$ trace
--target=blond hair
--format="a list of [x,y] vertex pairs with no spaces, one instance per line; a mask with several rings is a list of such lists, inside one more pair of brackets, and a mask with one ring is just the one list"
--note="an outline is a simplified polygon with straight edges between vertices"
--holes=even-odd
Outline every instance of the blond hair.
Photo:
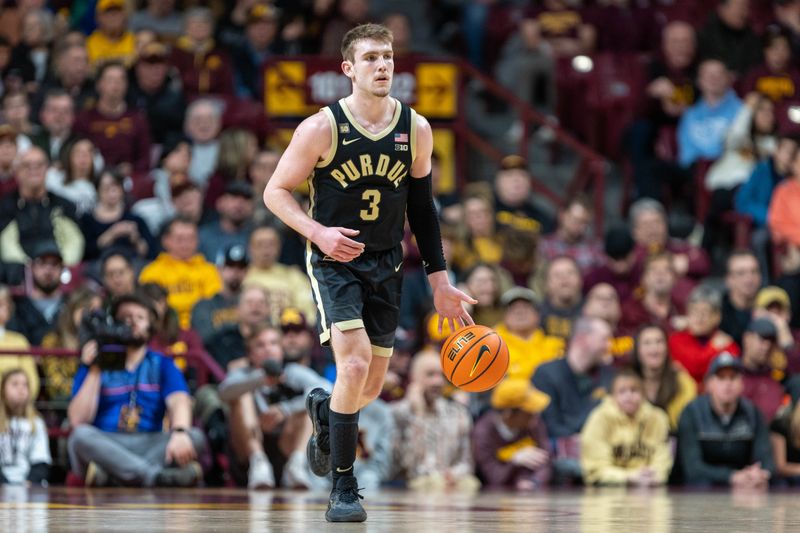
[[[9,379],[16,374],[24,375],[29,387],[31,383],[26,373],[20,368],[14,368],[4,373],[0,382],[0,434],[5,433],[9,431],[9,421],[11,417],[5,396],[5,387]],[[36,426],[35,421],[40,415],[36,410],[33,403],[33,398],[29,397],[24,407],[23,418],[28,420],[34,433]]]
[[355,58],[354,53],[356,42],[363,40],[373,40],[387,43],[391,45],[393,41],[393,35],[391,31],[381,24],[367,23],[355,27],[347,32],[343,38],[341,46],[342,59],[353,62]]

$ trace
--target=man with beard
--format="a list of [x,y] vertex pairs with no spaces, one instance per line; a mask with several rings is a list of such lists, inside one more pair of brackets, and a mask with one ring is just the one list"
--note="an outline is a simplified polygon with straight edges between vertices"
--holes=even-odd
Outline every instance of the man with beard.
[[[202,469],[196,459],[203,448],[204,438],[201,432],[192,426],[192,401],[186,381],[171,359],[147,348],[155,320],[155,309],[144,295],[133,293],[115,300],[111,313],[115,320],[129,326],[135,342],[125,347],[124,366],[120,369],[102,369],[98,363],[98,356],[102,350],[95,339],[87,342],[81,351],[81,365],[74,379],[73,396],[68,408],[68,417],[73,430],[67,443],[74,473],[84,479],[87,486],[101,486],[113,483],[128,486],[160,486],[183,487],[196,485],[202,476]],[[166,414],[170,421],[170,431],[161,431]]]
[[200,251],[209,261],[218,263],[227,246],[237,245],[246,246],[252,229],[251,218],[254,210],[253,193],[252,186],[247,182],[234,181],[227,184],[222,194],[216,201],[216,208],[219,218],[213,221],[202,225],[199,229]]
[[329,361],[322,352],[321,345],[316,341],[303,312],[294,307],[287,307],[281,311],[279,323],[282,333],[282,344],[285,360],[308,366],[323,375]]
[[740,250],[732,253],[728,258],[725,282],[727,291],[723,297],[720,329],[731,336],[736,343],[741,346],[744,332],[751,318],[757,293],[761,287],[761,274],[757,258],[750,250]]
[[204,343],[208,342],[220,329],[227,326],[236,325],[238,320],[237,307],[242,287],[242,283],[247,272],[249,261],[245,245],[232,245],[225,250],[223,259],[218,266],[223,284],[222,289],[212,297],[199,301],[192,310],[191,321],[191,328],[199,333]]
[[211,356],[225,369],[229,370],[242,367],[246,362],[245,356],[247,352],[246,339],[252,335],[255,328],[260,324],[269,320],[271,306],[267,294],[261,287],[245,285],[239,296],[235,321],[214,331],[205,344],[206,348]]
[[23,334],[32,345],[39,345],[44,337],[54,326],[64,301],[64,297],[61,286],[61,276],[63,268],[63,259],[57,245],[53,241],[41,243],[34,251],[31,267],[33,285],[29,294],[18,298],[15,302],[15,314],[8,327]]

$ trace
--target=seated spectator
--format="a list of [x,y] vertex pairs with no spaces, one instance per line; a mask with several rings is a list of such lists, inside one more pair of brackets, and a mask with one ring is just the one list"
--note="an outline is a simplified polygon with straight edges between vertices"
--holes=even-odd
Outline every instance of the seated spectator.
[[137,11],[131,16],[130,25],[131,30],[135,32],[144,29],[149,29],[155,32],[160,38],[171,41],[177,38],[180,34],[183,28],[182,13],[176,9],[175,0],[147,0],[145,7]]
[[535,205],[532,201],[531,176],[524,158],[514,155],[504,157],[494,178],[495,206],[495,214],[498,232],[507,227],[534,232],[538,234],[545,234],[553,231],[553,222],[550,216]]
[[199,95],[212,94],[234,94],[234,83],[231,62],[226,52],[217,46],[213,38],[214,32],[214,15],[210,9],[203,7],[196,7],[184,12],[184,33],[179,37],[171,54],[170,62],[181,75],[184,96],[191,99]]
[[98,27],[86,40],[86,46],[90,63],[95,67],[107,61],[118,61],[130,67],[135,58],[135,41],[134,34],[128,30],[128,22],[127,3],[123,0],[99,0],[96,5],[96,19]]
[[15,172],[14,164],[18,153],[16,139],[16,132],[12,127],[3,123],[0,127],[0,198],[16,190],[17,186],[14,174]]
[[580,469],[576,450],[578,436],[589,414],[599,403],[606,392],[613,370],[602,362],[607,359],[611,336],[610,328],[606,322],[596,318],[581,317],[577,319],[564,358],[545,363],[537,368],[532,381],[535,387],[549,396],[551,400],[542,415],[550,438],[555,440],[557,457],[554,466],[560,477],[580,478]]
[[[128,486],[194,486],[201,480],[202,472],[196,459],[204,446],[204,437],[198,429],[192,427],[192,402],[186,382],[172,360],[147,348],[155,313],[149,301],[141,296],[133,294],[116,300],[111,313],[114,319],[130,326],[137,344],[125,347],[124,368],[101,370],[98,359],[103,348],[93,339],[82,348],[81,365],[74,379],[73,396],[68,409],[68,417],[73,429],[68,441],[68,445],[73,472],[85,481],[87,486],[102,486],[111,483],[119,483]],[[162,430],[165,414],[169,416],[169,433]]]
[[584,276],[584,289],[588,290],[600,283],[607,283],[614,287],[621,301],[625,301],[631,297],[638,286],[641,270],[636,264],[635,245],[629,229],[622,226],[610,228],[606,233],[604,241],[604,253],[601,263]]
[[[76,140],[73,130],[75,119],[75,103],[72,96],[62,89],[51,89],[45,94],[43,104],[39,114],[40,129],[31,136],[31,142],[46,152],[50,160],[58,162],[63,160],[65,149],[71,142]],[[67,167],[65,164],[62,170],[66,171]]]
[[641,287],[622,305],[621,329],[626,332],[632,333],[638,330],[642,324],[655,324],[667,332],[683,329],[685,320],[678,304],[674,300],[672,292],[676,282],[676,277],[672,267],[672,259],[669,253],[663,253],[649,256],[645,262],[641,282]]
[[717,291],[708,286],[702,285],[694,289],[689,297],[687,305],[687,329],[670,334],[668,341],[669,349],[672,359],[681,365],[695,380],[696,384],[701,385],[711,362],[717,355],[723,352],[728,352],[735,355],[739,355],[739,348],[730,336],[719,329],[721,317],[721,296]]
[[728,353],[722,353],[714,359],[705,377],[706,393],[688,404],[680,418],[678,434],[678,461],[684,484],[706,486],[720,485],[738,488],[766,488],[775,469],[767,426],[759,410],[748,400],[741,397],[743,385],[741,364],[739,359]]
[[[263,191],[276,168],[281,155],[277,150],[268,149],[259,151],[254,157],[248,170],[248,179],[252,183],[254,191]],[[264,225],[270,225],[279,227],[280,220],[269,210],[263,202],[255,201],[253,220],[255,225],[259,226]]]
[[245,366],[231,370],[219,387],[220,399],[231,404],[230,420],[231,442],[237,465],[249,467],[246,483],[249,488],[264,488],[276,486],[274,465],[266,457],[267,439],[276,441],[281,455],[279,464],[284,464],[282,486],[289,488],[309,488],[311,484],[308,474],[305,448],[312,429],[305,407],[306,396],[312,390],[319,387],[328,391],[332,390],[332,384],[307,367],[297,363],[284,362],[280,331],[273,326],[260,325],[253,328],[247,341],[247,362]]
[[102,287],[105,294],[105,303],[104,307],[109,307],[112,299],[134,292],[137,286],[137,282],[135,270],[130,258],[126,255],[117,251],[112,250],[101,258],[101,263],[100,270]]
[[699,32],[698,50],[702,59],[721,58],[727,68],[742,76],[751,68],[760,62],[761,58],[760,44],[757,36],[750,27],[749,13],[751,4],[749,0],[720,0],[717,6],[716,12],[710,15],[707,22]]
[[770,439],[776,468],[775,472],[778,477],[786,481],[790,486],[800,486],[800,401],[796,401],[782,408],[770,425]]
[[[59,313],[54,328],[43,337],[40,345],[44,348],[64,349],[79,351],[81,347],[80,330],[82,320],[86,312],[102,309],[102,299],[88,288],[80,288],[73,291],[67,296],[64,304]],[[44,388],[46,399],[52,402],[67,402],[71,397],[73,382],[73,378],[77,372],[80,361],[74,357],[46,356],[40,359],[40,364],[44,378]]]
[[544,300],[541,307],[541,321],[544,331],[549,335],[566,339],[570,337],[573,323],[580,313],[582,302],[582,279],[580,270],[574,259],[565,256],[561,256],[547,263],[544,269]]
[[28,374],[19,368],[3,371],[0,383],[0,449],[3,460],[0,469],[0,485],[48,486],[49,466],[52,461],[50,452],[48,434],[44,421],[34,407],[35,396],[30,389]]
[[186,111],[184,126],[184,131],[191,143],[191,157],[188,172],[191,181],[203,191],[207,188],[212,175],[218,165],[220,146],[218,138],[221,130],[223,109],[216,101],[206,98],[200,98],[191,103]]
[[781,381],[786,377],[784,372],[780,372],[778,380],[773,374],[777,369],[772,368],[770,358],[775,348],[777,339],[777,329],[771,320],[767,318],[754,318],[748,325],[743,337],[741,358],[743,378],[743,386],[742,397],[746,398],[759,408],[763,417],[767,423],[771,422],[780,408],[784,403],[785,391]]
[[223,286],[219,292],[210,298],[199,300],[192,310],[191,319],[191,328],[199,334],[205,343],[220,329],[228,326],[235,325],[238,317],[237,312],[237,306],[243,283],[249,263],[249,259],[245,246],[239,245],[232,245],[227,248],[221,261],[217,262]]
[[198,244],[197,227],[194,223],[185,219],[177,218],[169,222],[162,233],[162,246],[164,250],[156,259],[143,268],[139,276],[139,283],[154,282],[168,290],[168,304],[178,313],[180,326],[184,328],[189,328],[192,308],[200,300],[215,295],[222,287],[222,282],[215,266],[204,259],[197,251]]
[[578,197],[573,199],[560,211],[558,219],[558,227],[555,233],[543,237],[538,244],[539,257],[547,261],[551,261],[560,256],[568,256],[575,260],[584,275],[602,263],[602,250],[599,243],[589,235],[589,229],[591,225],[592,210],[587,198]]
[[85,261],[92,262],[98,260],[104,250],[114,249],[130,257],[142,260],[150,256],[156,248],[156,243],[143,219],[130,212],[125,201],[125,177],[117,171],[107,170],[101,172],[96,182],[97,203],[93,210],[80,218],[82,231],[86,238]]
[[666,212],[662,204],[646,197],[635,202],[630,208],[629,217],[632,235],[636,244],[636,268],[640,273],[647,256],[666,251],[672,255],[672,266],[676,276],[676,286],[673,290],[673,295],[678,304],[685,304],[688,294],[694,287],[698,283],[710,274],[710,260],[707,253],[702,249],[683,240],[669,237]]
[[798,145],[797,141],[794,137],[781,136],[774,154],[758,163],[749,177],[736,192],[734,200],[735,210],[739,213],[750,217],[754,227],[751,240],[752,248],[758,260],[762,279],[769,279],[769,241],[770,237],[767,227],[768,210],[775,187],[793,172],[793,164]]
[[687,168],[700,160],[714,160],[722,155],[726,135],[742,105],[732,88],[732,76],[722,61],[715,59],[705,59],[698,67],[697,84],[700,90],[700,99],[685,111],[679,122],[677,135],[679,155],[678,160],[681,166]]
[[218,199],[225,193],[227,187],[233,182],[241,182],[250,187],[252,195],[252,185],[248,180],[248,172],[250,165],[258,151],[258,139],[254,133],[248,129],[231,127],[221,132],[219,136],[219,155],[216,167],[206,189],[205,204],[208,208],[214,208]]
[[127,95],[127,100],[131,107],[142,111],[146,114],[152,141],[157,144],[163,144],[171,138],[180,136],[182,132],[186,102],[180,87],[180,79],[170,71],[169,54],[166,45],[154,41],[143,47],[133,68],[133,74],[130,78],[130,85]]
[[56,242],[65,263],[69,266],[79,263],[83,256],[84,238],[76,222],[75,208],[72,203],[54,194],[47,192],[45,185],[45,178],[48,162],[45,153],[36,146],[18,157],[16,174],[17,190],[0,198],[0,260],[7,262],[25,263],[28,258],[32,258],[35,249],[45,243]]
[[278,262],[281,252],[281,236],[275,228],[266,226],[254,229],[250,235],[248,249],[251,263],[244,281],[245,285],[257,285],[266,291],[271,309],[273,323],[277,323],[281,310],[286,307],[295,307],[300,309],[307,317],[316,316],[316,309],[312,296],[311,287],[307,275],[294,266],[289,266]]
[[10,68],[20,71],[25,85],[25,89],[29,94],[37,91],[49,68],[51,51],[54,35],[54,15],[48,10],[34,7],[24,14],[21,21],[21,39],[12,52]]
[[[6,329],[14,313],[14,303],[9,290],[5,285],[0,285],[0,349],[6,350],[17,349],[27,351],[30,347],[28,340],[20,333]],[[8,370],[18,368],[24,371],[27,377],[27,386],[33,400],[37,398],[39,391],[39,376],[36,362],[31,355],[0,355],[0,375]]]
[[679,365],[673,362],[668,350],[667,334],[665,330],[659,326],[646,324],[637,332],[632,363],[632,367],[641,377],[643,381],[643,389],[645,397],[650,403],[666,412],[669,419],[671,433],[676,433],[680,415],[687,404],[697,396],[697,386],[692,377]]
[[673,458],[668,440],[669,432],[669,421],[665,412],[653,406],[644,398],[643,380],[633,369],[621,369],[612,380],[610,394],[589,416],[581,432],[581,465],[585,483],[592,485],[631,485],[648,487],[665,484],[672,468]]
[[552,470],[547,433],[540,415],[549,403],[549,397],[531,386],[528,380],[510,378],[503,381],[493,390],[491,400],[492,410],[483,415],[476,423],[472,438],[472,444],[477,470],[488,489],[500,489],[522,491],[529,491],[545,487],[550,481]]
[[330,361],[328,357],[323,353],[314,331],[309,325],[303,313],[297,308],[288,307],[282,311],[279,323],[282,334],[282,344],[285,361],[298,363],[313,369],[324,376],[326,368]]
[[[782,288],[775,286],[767,286],[760,290],[756,298],[753,313],[753,318],[768,318],[777,329],[776,350],[770,358],[774,367],[779,370],[787,369],[794,373],[800,372],[800,331],[793,330],[790,323],[792,318],[791,303],[788,293]],[[773,356],[777,353],[783,356],[783,364],[778,364],[778,360]]]
[[763,63],[749,71],[742,83],[740,94],[748,94],[752,91],[756,91],[768,98],[777,105],[783,101],[795,99],[800,93],[800,71],[791,64],[792,54],[788,34],[778,26],[769,26],[762,37]]
[[98,70],[95,83],[97,94],[96,105],[79,113],[75,125],[75,133],[89,138],[100,151],[108,167],[117,167],[124,176],[143,175],[150,170],[151,144],[149,126],[146,116],[137,109],[129,107],[125,100],[126,93],[128,89],[128,76],[126,68],[119,62],[109,62],[103,64]]
[[611,329],[612,335],[608,358],[605,362],[616,366],[628,364],[633,350],[633,340],[632,336],[620,330],[619,325],[621,317],[621,305],[615,289],[609,284],[602,283],[594,286],[587,294],[582,309],[582,316],[601,319],[607,323]]
[[800,5],[793,0],[780,0],[772,3],[773,9],[774,23],[772,24],[784,32],[788,39],[790,44],[793,57],[800,57],[800,15]]
[[593,25],[589,22],[582,10],[576,8],[575,4],[562,0],[544,0],[541,7],[532,8],[526,16],[536,21],[534,29],[551,48],[554,55],[559,58],[564,57],[570,58],[577,55],[591,53],[596,46],[597,32]]
[[199,229],[200,251],[210,262],[219,263],[225,249],[235,245],[246,246],[250,235],[253,229],[251,220],[254,206],[252,185],[245,181],[232,181],[226,185],[220,197],[216,200],[215,205],[218,216],[217,220],[203,224]]
[[[94,99],[95,93],[88,53],[82,42],[65,43],[54,48],[52,72],[45,80],[39,92],[40,95],[46,95],[52,91],[63,91],[72,98],[75,110],[79,111],[87,108]],[[42,108],[42,100],[37,98],[34,102],[34,116],[38,115],[37,110]],[[42,124],[46,130],[47,125]]]
[[496,231],[495,215],[490,201],[484,196],[480,195],[467,196],[463,201],[463,222],[466,229],[466,235],[456,243],[453,253],[452,268],[458,273],[465,273],[480,262],[496,266],[501,262],[503,255],[503,247],[501,240]]
[[518,23],[518,29],[504,42],[496,68],[496,79],[505,87],[510,90],[520,99],[546,115],[554,115],[556,108],[556,81],[555,62],[552,49],[542,37],[538,22],[528,11]]
[[23,334],[26,339],[33,345],[40,345],[45,334],[53,328],[65,298],[61,282],[61,277],[64,265],[61,253],[53,241],[40,243],[34,252],[30,267],[32,285],[28,293],[15,299],[15,310],[10,328]]
[[211,356],[225,369],[237,367],[236,360],[242,358],[246,351],[245,340],[251,336],[253,331],[259,324],[269,321],[271,314],[266,291],[258,286],[249,286],[245,285],[239,297],[236,321],[229,325],[218,328],[205,343],[206,348]]
[[750,321],[756,297],[762,283],[758,262],[754,254],[748,250],[739,250],[732,253],[728,256],[725,280],[726,291],[723,297],[720,329],[731,336],[736,343],[741,345],[743,333]]
[[196,331],[190,328],[180,328],[176,312],[168,306],[167,301],[168,293],[163,287],[155,283],[144,283],[139,289],[141,293],[151,301],[156,312],[156,319],[152,328],[150,341],[148,347],[152,350],[172,358],[179,370],[186,373],[187,367],[186,360],[184,356],[189,353],[196,354],[204,351],[202,340]]
[[472,421],[466,408],[457,402],[444,398],[442,393],[445,382],[439,359],[439,354],[432,351],[424,351],[417,354],[412,361],[409,386],[403,399],[390,405],[396,426],[394,454],[397,469],[409,488],[420,490],[442,489],[475,490],[481,485],[473,474],[474,464],[469,442],[472,429]]
[[335,4],[328,14],[326,22],[320,36],[320,46],[318,52],[324,56],[335,56],[339,54],[342,40],[347,31],[361,24],[369,22],[369,16],[370,2],[367,0],[344,0]]
[[6,123],[13,128],[16,133],[16,141],[19,153],[23,155],[32,145],[30,137],[35,131],[34,125],[30,119],[31,110],[27,93],[20,91],[16,91],[8,90],[2,97],[2,114]]
[[780,183],[775,186],[769,205],[767,213],[767,222],[772,239],[775,244],[785,245],[789,248],[795,250],[800,249],[800,218],[798,217],[797,202],[800,197],[800,156],[796,152],[791,166],[790,175]]
[[73,203],[76,208],[76,216],[81,216],[94,210],[97,199],[95,187],[95,175],[94,158],[97,152],[91,140],[84,138],[76,138],[62,149],[62,156],[57,166],[50,166],[46,176],[46,186],[47,190]]
[[503,320],[495,326],[495,330],[503,339],[509,351],[509,367],[507,373],[507,378],[522,379],[530,380],[539,365],[563,355],[564,344],[562,339],[546,335],[540,326],[540,319],[539,308],[541,304],[540,300],[533,290],[522,287],[514,287],[503,293],[500,302],[504,309]]
[[232,51],[231,57],[233,64],[236,96],[257,100],[263,99],[263,63],[278,52],[279,24],[279,13],[271,4],[255,3],[248,9],[243,42]]
[[503,309],[500,303],[503,287],[507,283],[501,276],[506,272],[502,269],[483,263],[478,263],[464,275],[464,284],[469,294],[474,294],[478,302],[472,308],[471,314],[476,324],[491,326],[499,322],[503,316]]

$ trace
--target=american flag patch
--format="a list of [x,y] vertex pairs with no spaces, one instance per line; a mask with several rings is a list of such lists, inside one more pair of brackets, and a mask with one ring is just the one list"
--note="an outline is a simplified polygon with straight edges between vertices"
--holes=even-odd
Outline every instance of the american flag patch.
[[409,142],[407,133],[395,133],[394,138],[394,142],[399,143],[405,143]]

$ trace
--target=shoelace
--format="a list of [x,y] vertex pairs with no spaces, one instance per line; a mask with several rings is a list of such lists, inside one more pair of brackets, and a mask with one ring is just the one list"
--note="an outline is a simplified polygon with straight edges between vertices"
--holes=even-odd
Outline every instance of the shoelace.
[[340,496],[340,501],[347,503],[353,503],[358,501],[358,499],[364,499],[364,497],[358,492],[365,489],[363,488],[359,488],[356,486],[349,488],[341,489]]

